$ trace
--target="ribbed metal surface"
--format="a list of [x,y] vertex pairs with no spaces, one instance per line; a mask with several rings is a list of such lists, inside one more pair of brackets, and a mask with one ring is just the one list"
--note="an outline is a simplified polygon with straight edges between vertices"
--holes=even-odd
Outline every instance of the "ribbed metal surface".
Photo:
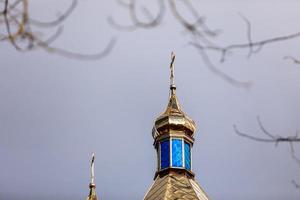
[[173,174],[169,174],[162,177],[157,177],[154,183],[146,195],[144,199],[145,200],[209,200],[208,196],[205,193],[197,183],[192,179],[184,175]]
[[178,128],[175,129],[184,129],[189,130],[189,134],[193,135],[196,129],[196,126],[194,121],[185,114],[182,110],[177,98],[174,90],[173,89],[170,93],[169,102],[167,107],[164,113],[163,113],[155,120],[155,124],[153,130],[152,135],[154,139],[165,133],[157,131],[158,130],[164,127],[168,127],[173,126]]

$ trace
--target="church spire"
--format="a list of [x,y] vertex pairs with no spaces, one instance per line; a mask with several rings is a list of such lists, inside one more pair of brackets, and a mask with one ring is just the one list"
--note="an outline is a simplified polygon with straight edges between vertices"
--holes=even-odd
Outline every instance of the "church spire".
[[90,165],[91,169],[91,181],[89,185],[90,190],[89,194],[87,198],[87,200],[98,200],[95,188],[96,188],[95,180],[94,169],[95,154],[94,153],[92,154],[91,167]]
[[157,169],[155,175],[155,181],[145,196],[143,200],[173,200],[178,199],[185,200],[209,200],[206,194],[194,179],[194,174],[192,171],[192,149],[194,142],[194,134],[196,130],[195,122],[184,113],[179,103],[176,93],[176,88],[174,78],[174,70],[175,54],[171,53],[170,74],[170,92],[169,101],[166,110],[156,119],[153,127],[152,134],[154,141],[154,147],[157,153]]
[[177,113],[183,115],[184,115],[183,110],[182,112],[181,107],[177,98],[176,93],[176,87],[175,82],[174,69],[175,55],[172,51],[171,55],[170,70],[170,91],[169,102],[167,107],[164,113],[164,115],[170,115],[173,113]]
[[169,170],[176,171],[182,173],[186,173],[190,176],[194,176],[192,172],[191,165],[191,148],[193,144],[194,140],[193,135],[195,131],[196,127],[194,121],[187,116],[182,110],[176,95],[176,88],[174,78],[174,69],[175,55],[172,51],[171,55],[170,72],[170,91],[169,102],[165,111],[156,119],[152,134],[154,138],[154,145],[158,152],[158,167],[156,175],[164,173],[171,171]]

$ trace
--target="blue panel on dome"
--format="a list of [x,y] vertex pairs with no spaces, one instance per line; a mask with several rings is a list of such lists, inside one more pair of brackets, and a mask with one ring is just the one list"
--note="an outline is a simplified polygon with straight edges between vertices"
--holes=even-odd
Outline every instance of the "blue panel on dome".
[[186,142],[184,143],[185,159],[185,167],[187,170],[191,170],[191,151],[190,144]]
[[183,167],[183,162],[182,158],[183,156],[182,152],[183,154],[182,147],[182,140],[180,139],[172,139],[172,166],[175,167]]
[[170,166],[170,151],[169,146],[170,148],[170,144],[169,140],[165,141],[164,141],[160,143],[161,159],[160,158],[161,162],[161,169],[164,169]]

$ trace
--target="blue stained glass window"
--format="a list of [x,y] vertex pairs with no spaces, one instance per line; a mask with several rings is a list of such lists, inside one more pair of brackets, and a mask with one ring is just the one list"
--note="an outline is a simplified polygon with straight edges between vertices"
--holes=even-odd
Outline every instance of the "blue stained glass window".
[[185,167],[187,170],[191,170],[191,151],[190,144],[186,142],[184,144],[185,160]]
[[164,141],[160,143],[161,159],[160,158],[161,162],[161,169],[164,169],[170,166],[170,144],[169,140],[165,141]]
[[172,139],[172,166],[175,167],[183,167],[182,152],[183,154],[182,145],[182,140],[180,139]]

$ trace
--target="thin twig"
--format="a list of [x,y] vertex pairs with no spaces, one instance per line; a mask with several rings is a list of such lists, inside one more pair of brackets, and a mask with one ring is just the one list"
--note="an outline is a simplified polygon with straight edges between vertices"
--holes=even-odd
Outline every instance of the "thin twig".
[[300,60],[297,59],[291,56],[285,56],[284,59],[289,60],[290,60],[294,63],[296,64],[300,64]]
[[[250,42],[253,40],[251,40],[246,43],[233,44],[223,47],[208,45],[204,45],[192,43],[191,44],[200,48],[204,50],[208,50],[220,52],[221,54],[221,56],[220,61],[223,62],[225,61],[228,51],[229,52],[233,50],[240,49],[244,49],[256,47],[257,48],[254,52],[252,48],[252,50],[248,51],[252,53],[249,55],[252,55],[253,53],[257,53],[262,50],[262,49],[265,45],[275,43],[293,39],[300,37],[300,32],[298,32],[288,35],[271,38],[263,40],[261,40],[254,42]],[[248,25],[248,33],[250,29],[251,31],[250,24],[248,24]]]
[[[29,10],[28,6],[29,2],[28,0],[14,0],[16,1],[3,0],[2,3],[4,2],[4,10],[0,14],[0,16],[3,16],[7,34],[0,34],[0,41],[9,41],[13,45],[15,49],[19,51],[24,52],[30,51],[34,49],[42,49],[50,53],[59,55],[70,58],[84,60],[93,60],[102,58],[110,53],[117,39],[112,38],[104,48],[104,49],[98,53],[92,54],[86,54],[74,52],[61,48],[56,47],[51,44],[61,35],[63,29],[62,22],[67,19],[74,10],[77,5],[78,0],[72,0],[72,3],[64,13],[56,19],[52,21],[47,22],[43,22],[39,20],[33,19],[29,17]],[[32,30],[31,25],[41,28],[55,28],[56,32],[52,35],[46,39],[41,38]],[[20,45],[22,42],[28,43],[25,47]],[[22,8],[17,8],[19,4],[23,4]],[[12,32],[12,27],[18,29],[14,32]]]
[[296,156],[294,148],[294,144],[300,142],[300,138],[298,132],[297,130],[295,134],[295,135],[285,137],[281,136],[276,136],[270,132],[266,129],[261,121],[259,116],[258,115],[257,119],[260,129],[262,132],[266,137],[259,137],[251,135],[247,133],[242,132],[238,129],[236,125],[233,125],[234,130],[236,134],[242,137],[255,141],[265,143],[274,143],[276,147],[279,143],[287,143],[289,144],[291,157],[295,160],[296,163],[300,165],[300,159]]
[[297,133],[293,136],[284,137],[280,136],[276,136],[270,133],[263,125],[261,121],[259,116],[257,116],[257,120],[260,128],[261,130],[266,136],[265,138],[261,137],[252,136],[252,135],[245,133],[242,132],[237,129],[236,125],[233,125],[235,132],[240,136],[253,140],[261,142],[269,142],[274,143],[277,145],[278,143],[287,142],[287,143],[294,142],[300,142],[300,137],[298,137],[298,133]]
[[300,189],[300,184],[299,184],[294,180],[291,181],[294,186],[296,189]]
[[236,87],[245,88],[243,89],[248,89],[252,86],[252,82],[250,81],[245,81],[245,82],[237,80],[233,78],[216,67],[211,61],[206,52],[201,49],[202,48],[197,48],[203,61],[204,62],[206,67],[213,73],[219,77],[224,80],[231,85],[235,86]]
[[142,7],[143,11],[144,11],[143,14],[150,19],[149,21],[145,22],[140,19],[139,18],[137,14],[137,4],[136,0],[131,0],[127,3],[122,2],[124,1],[118,1],[119,5],[120,5],[124,7],[128,10],[129,15],[132,25],[122,25],[118,23],[114,20],[112,16],[108,17],[108,21],[110,25],[117,29],[127,31],[133,31],[139,28],[148,29],[158,26],[161,22],[164,16],[165,10],[165,8],[164,1],[160,0],[157,0],[159,8],[159,10],[155,17],[154,17],[146,7]]

